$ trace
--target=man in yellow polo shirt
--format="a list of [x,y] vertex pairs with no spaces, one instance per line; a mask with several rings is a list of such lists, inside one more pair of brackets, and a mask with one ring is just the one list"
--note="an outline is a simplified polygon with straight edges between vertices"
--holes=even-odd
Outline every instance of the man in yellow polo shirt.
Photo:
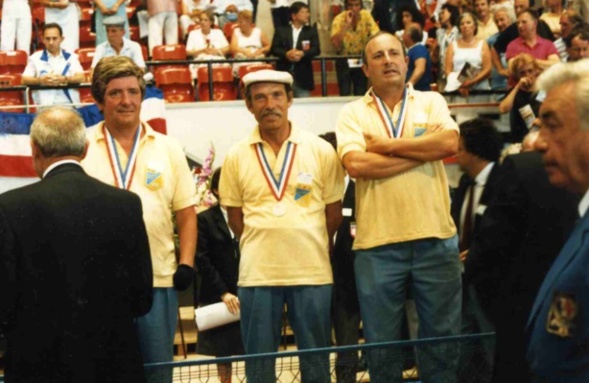
[[[169,362],[173,361],[173,343],[177,319],[178,302],[177,291],[186,289],[192,281],[197,232],[194,202],[196,188],[183,151],[178,142],[171,138],[156,132],[146,123],[140,121],[141,105],[145,91],[144,71],[127,56],[112,56],[100,60],[93,73],[92,94],[104,116],[104,121],[90,130],[88,154],[82,164],[88,174],[108,184],[134,192],[141,198],[144,219],[147,230],[153,268],[154,297],[151,312],[135,320],[144,363]],[[172,382],[172,369],[151,369],[146,371],[149,381]],[[175,214],[180,246],[180,260],[176,262],[174,235],[173,213]]]
[[[356,280],[365,338],[369,342],[393,341],[399,338],[407,290],[411,289],[419,314],[419,338],[459,335],[461,315],[461,276],[456,229],[450,214],[449,190],[442,159],[457,152],[459,131],[442,96],[433,92],[420,92],[405,84],[407,57],[398,38],[388,32],[381,32],[370,39],[365,48],[363,70],[374,86],[362,98],[345,105],[340,114],[336,128],[338,152],[349,175],[356,179],[356,213],[357,231],[354,243]],[[425,382],[455,382],[458,351],[445,345],[428,348],[417,347],[420,379]],[[402,358],[391,355],[391,348],[366,353],[372,383],[402,382]]]
[[[221,204],[227,207],[229,225],[240,242],[241,255],[238,286],[238,295],[241,307],[241,328],[246,354],[276,352],[279,348],[283,308],[286,303],[289,320],[299,349],[326,347],[330,345],[330,312],[332,288],[332,274],[329,257],[332,239],[342,219],[341,199],[344,191],[344,173],[336,153],[329,143],[299,128],[288,120],[288,109],[293,102],[292,77],[288,72],[265,70],[243,76],[246,106],[259,122],[248,138],[232,148],[225,159],[220,182]],[[328,354],[300,357],[302,382],[330,383],[330,374]],[[247,382],[264,383],[276,382],[274,361],[258,360],[246,362]]]

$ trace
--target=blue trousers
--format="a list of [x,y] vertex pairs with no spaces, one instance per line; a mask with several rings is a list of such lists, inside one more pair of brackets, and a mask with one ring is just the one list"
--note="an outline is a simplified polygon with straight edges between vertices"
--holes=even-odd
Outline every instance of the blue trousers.
[[[277,351],[280,344],[283,308],[286,302],[289,322],[293,330],[298,350],[329,347],[330,343],[330,313],[332,285],[305,286],[247,287],[239,287],[238,292],[241,309],[241,329],[246,354],[272,353]],[[330,383],[329,354],[324,354],[300,356],[301,383]],[[252,360],[246,363],[246,376],[248,382],[263,383],[276,383],[274,358]]]
[[[461,270],[458,253],[457,236],[444,240],[431,238],[387,245],[365,250],[356,251],[355,274],[365,338],[368,343],[394,341],[400,338],[407,289],[410,289],[415,301],[419,320],[418,337],[423,338],[460,335],[461,326]],[[427,383],[445,383],[455,382],[459,351],[458,345],[439,344],[430,346],[421,346],[416,348],[417,359],[421,381]],[[373,349],[366,355],[372,383],[390,383],[402,381],[402,361],[400,349]]]
[[[177,321],[178,305],[177,291],[173,288],[154,288],[154,296],[152,308],[148,314],[136,319],[135,323],[142,355],[145,363],[173,362],[173,345]],[[172,382],[173,372],[172,368],[159,368],[157,369],[147,369],[146,372],[147,381],[151,383],[168,383]]]

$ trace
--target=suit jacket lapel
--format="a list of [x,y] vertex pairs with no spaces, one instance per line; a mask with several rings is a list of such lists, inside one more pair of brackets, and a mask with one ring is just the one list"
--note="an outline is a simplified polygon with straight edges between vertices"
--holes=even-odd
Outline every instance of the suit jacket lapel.
[[288,27],[287,40],[288,46],[287,51],[293,48],[293,46],[296,47],[296,45],[293,45],[293,28],[291,25],[289,29]]
[[582,247],[584,238],[589,230],[589,210],[577,225],[562,249],[545,277],[543,282],[537,295],[528,322],[528,327],[532,323],[534,318],[538,313],[543,302],[546,298],[546,296],[551,290],[557,278],[560,274],[576,257],[579,254]]
[[218,204],[211,209],[215,209],[214,212],[213,218],[216,224],[220,231],[230,239],[232,238],[231,234],[220,207]]

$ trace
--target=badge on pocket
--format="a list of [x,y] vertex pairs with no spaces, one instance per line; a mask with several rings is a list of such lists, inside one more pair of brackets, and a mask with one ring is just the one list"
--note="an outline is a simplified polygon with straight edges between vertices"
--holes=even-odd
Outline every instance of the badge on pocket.
[[297,176],[297,184],[294,198],[298,205],[302,207],[309,207],[312,197],[312,187],[313,178],[311,174],[302,172]]
[[146,169],[145,178],[145,186],[149,189],[153,191],[157,191],[164,186],[163,170],[163,166],[156,162],[149,162]]

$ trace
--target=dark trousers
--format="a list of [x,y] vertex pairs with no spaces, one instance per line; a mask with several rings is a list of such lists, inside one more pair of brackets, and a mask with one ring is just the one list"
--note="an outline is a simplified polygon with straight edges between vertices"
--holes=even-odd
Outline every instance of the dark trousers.
[[368,85],[368,81],[364,73],[361,68],[349,68],[347,60],[336,60],[336,71],[340,97],[341,96],[347,96],[352,95],[361,96],[366,93]]

